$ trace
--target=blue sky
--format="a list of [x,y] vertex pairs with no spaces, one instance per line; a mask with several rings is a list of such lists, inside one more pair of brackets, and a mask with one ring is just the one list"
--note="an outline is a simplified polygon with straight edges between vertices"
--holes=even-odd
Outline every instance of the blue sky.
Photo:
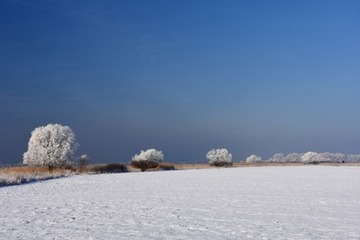
[[0,140],[1,164],[22,162],[22,153],[26,151],[30,133],[35,127],[52,123],[67,125],[73,129],[81,146],[77,153],[90,155],[94,162],[128,162],[133,155],[142,149],[155,148],[163,150],[167,162],[192,162],[205,161],[205,153],[212,148],[226,148],[233,153],[233,161],[240,161],[252,153],[266,158],[278,152],[324,151],[350,153],[360,153],[360,1],[295,1],[291,0],[257,1],[139,1],[93,1],[5,0],[0,2]]

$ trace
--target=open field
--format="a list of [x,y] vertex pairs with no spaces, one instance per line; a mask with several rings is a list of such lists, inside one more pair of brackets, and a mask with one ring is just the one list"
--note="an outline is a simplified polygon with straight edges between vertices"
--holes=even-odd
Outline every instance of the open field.
[[137,173],[92,175],[76,175],[64,178],[24,185],[0,188],[0,239],[302,239],[360,239],[360,168],[347,166],[342,167],[326,166],[304,166],[294,167],[260,167],[209,169],[181,171],[168,171]]

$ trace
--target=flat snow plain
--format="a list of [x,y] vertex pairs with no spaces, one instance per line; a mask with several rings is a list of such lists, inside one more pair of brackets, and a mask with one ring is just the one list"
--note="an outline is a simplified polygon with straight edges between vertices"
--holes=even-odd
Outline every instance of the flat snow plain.
[[302,239],[360,239],[360,167],[305,166],[299,167],[268,167],[213,169],[97,175],[86,175],[0,188],[0,239]]

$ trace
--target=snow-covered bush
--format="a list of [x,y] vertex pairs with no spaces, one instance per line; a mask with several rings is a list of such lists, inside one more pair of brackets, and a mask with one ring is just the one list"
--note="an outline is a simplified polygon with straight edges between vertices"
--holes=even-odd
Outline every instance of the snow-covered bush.
[[106,173],[119,173],[128,172],[128,170],[126,164],[120,163],[112,163],[108,164],[98,164],[91,166],[88,168],[87,169],[88,172],[99,173],[97,174]]
[[84,171],[85,167],[86,166],[88,165],[90,161],[90,157],[86,154],[81,155],[78,159],[78,161],[79,171],[82,172]]
[[132,158],[130,164],[133,167],[141,169],[141,170],[143,173],[146,169],[153,168],[157,167],[159,163],[163,161],[164,156],[162,152],[155,149],[149,149],[145,151],[141,150],[140,154],[135,154]]
[[323,153],[319,153],[321,157],[322,162],[329,162],[336,163],[340,163],[344,161],[345,161],[345,154],[341,153],[332,153],[327,152]]
[[209,165],[212,166],[232,166],[232,157],[231,153],[229,153],[227,149],[212,149],[207,153],[206,157],[209,161]]
[[269,159],[269,162],[284,162],[285,155],[282,153],[275,153],[273,157]]
[[314,152],[309,152],[305,153],[302,157],[302,162],[305,163],[315,163],[319,162],[320,157],[318,153]]
[[345,161],[347,162],[350,162],[355,163],[360,162],[360,154],[350,154],[348,155],[347,156]]
[[266,162],[283,163],[298,163],[302,162],[301,156],[302,158],[303,153],[291,153],[287,155],[286,155],[283,153],[277,153],[269,159],[265,161],[268,161]]
[[71,164],[74,159],[74,154],[79,145],[76,141],[75,135],[69,126],[63,126],[59,124],[49,124],[46,126],[41,126],[36,128],[32,131],[30,139],[28,143],[28,150],[23,155],[23,163],[27,165],[38,166],[46,166],[50,168],[61,166],[66,166]]
[[294,163],[306,163],[306,164],[310,163],[314,164],[319,163],[340,163],[345,161],[346,160],[346,155],[341,153],[332,153],[326,152],[322,153],[312,152],[309,152],[305,153],[291,153],[285,156],[283,153],[278,153],[268,160],[270,162]]
[[345,154],[339,153],[332,153],[326,152],[324,153],[308,152],[302,156],[302,162],[305,163],[309,164],[328,163],[340,163],[344,161],[345,161]]
[[302,158],[303,154],[301,153],[291,153],[289,154],[285,157],[283,158],[283,162],[292,163],[298,163],[302,162]]
[[247,163],[251,163],[262,162],[262,158],[260,156],[254,155],[250,155],[250,156],[246,158],[245,162]]

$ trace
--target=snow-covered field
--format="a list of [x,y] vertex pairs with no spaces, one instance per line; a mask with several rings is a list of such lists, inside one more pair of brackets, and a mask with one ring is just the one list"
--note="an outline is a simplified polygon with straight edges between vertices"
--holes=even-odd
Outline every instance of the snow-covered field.
[[0,188],[0,239],[7,239],[302,239],[360,239],[360,167],[302,166],[304,167],[274,167],[210,169],[161,172],[129,173],[101,175],[86,175]]

